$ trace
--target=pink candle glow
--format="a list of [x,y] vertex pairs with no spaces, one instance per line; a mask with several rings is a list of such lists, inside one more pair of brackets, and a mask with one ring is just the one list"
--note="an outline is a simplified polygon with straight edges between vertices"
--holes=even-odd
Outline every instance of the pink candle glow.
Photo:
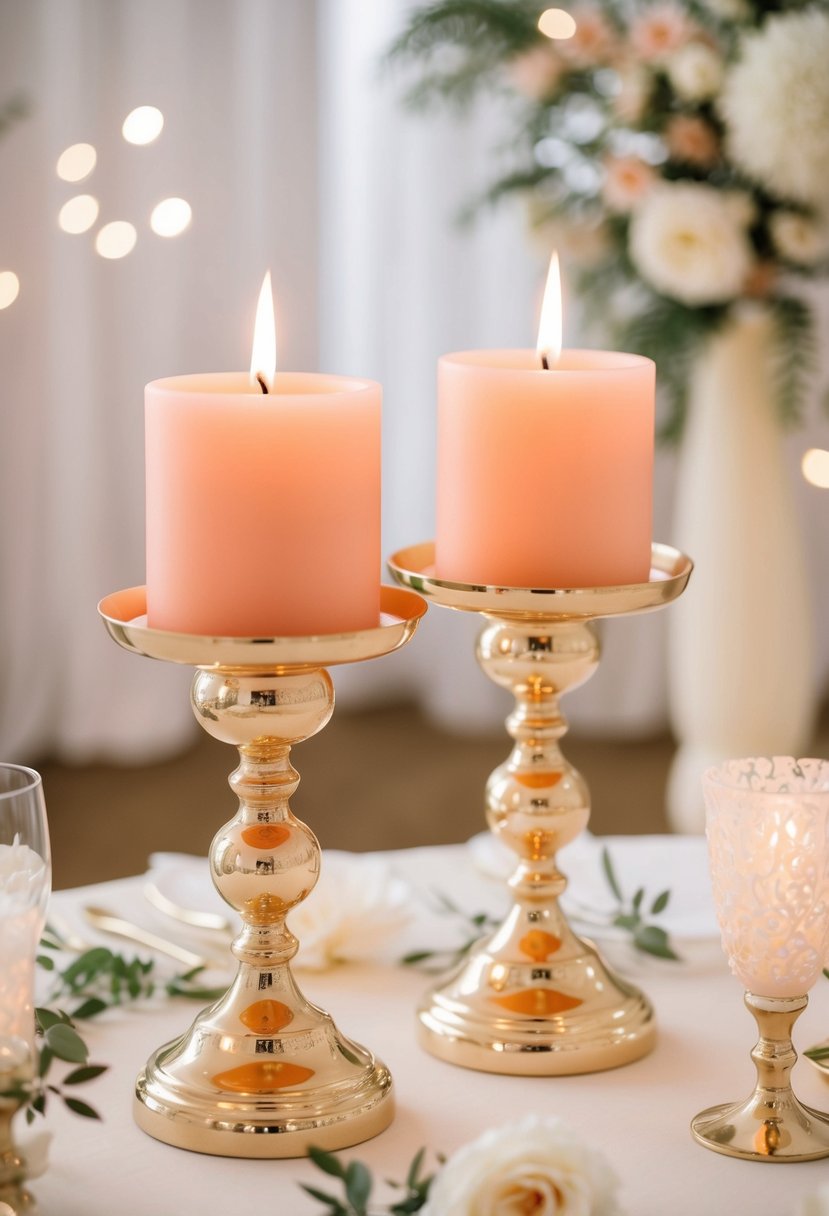
[[147,607],[150,627],[212,636],[289,636],[344,632],[379,624],[381,388],[374,382],[327,375],[274,372],[275,352],[270,367],[254,352],[251,373],[187,375],[156,381],[146,387]]
[[561,350],[554,331],[560,324],[560,299],[551,305],[557,281],[557,266],[550,272],[542,319],[554,332],[540,334],[538,350],[470,350],[441,357],[438,372],[438,429],[436,571],[440,578],[478,584],[532,587],[606,586],[647,581],[650,568],[655,367],[651,360],[635,355],[601,351]]

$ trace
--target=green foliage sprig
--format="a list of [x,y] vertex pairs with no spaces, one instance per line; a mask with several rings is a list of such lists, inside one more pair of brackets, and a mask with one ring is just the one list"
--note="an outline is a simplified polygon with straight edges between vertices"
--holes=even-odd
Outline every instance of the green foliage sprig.
[[[36,1075],[20,1082],[0,1093],[0,1098],[8,1098],[18,1102],[24,1111],[27,1123],[31,1124],[37,1115],[45,1116],[50,1095],[60,1098],[69,1110],[82,1117],[100,1119],[100,1115],[91,1105],[65,1091],[65,1087],[73,1087],[94,1080],[108,1070],[106,1065],[90,1064],[88,1048],[71,1019],[63,1010],[38,1007],[35,1011],[35,1028],[39,1046]],[[72,1065],[57,1084],[52,1075],[52,1066],[56,1060]]]
[[401,1197],[390,1205],[370,1205],[374,1179],[368,1167],[360,1161],[353,1161],[346,1165],[335,1155],[311,1146],[308,1154],[311,1161],[327,1175],[341,1182],[343,1189],[343,1198],[307,1184],[300,1184],[306,1193],[325,1205],[325,1216],[403,1216],[420,1211],[425,1205],[434,1175],[422,1173],[425,1149],[421,1148],[412,1159],[405,1179],[402,1183],[387,1179],[385,1184],[403,1191]]
[[[634,947],[640,951],[666,960],[681,961],[671,944],[669,936],[665,929],[645,919],[642,908],[647,904],[645,888],[639,887],[629,901],[625,898],[608,850],[605,846],[602,851],[602,869],[609,887],[618,902],[618,908],[611,921],[613,925],[630,933]],[[647,917],[660,915],[667,908],[670,898],[670,889],[665,889],[651,901],[647,910]]]
[[[216,1000],[226,989],[205,986],[198,981],[206,968],[199,966],[174,976],[160,985],[156,975],[156,966],[153,960],[125,955],[102,946],[95,946],[81,952],[64,969],[58,969],[51,954],[42,954],[37,958],[40,965],[54,974],[55,980],[50,995],[51,1000],[81,1001],[70,1013],[73,1019],[84,1019],[96,1016],[108,1008],[132,1001],[150,998],[160,990],[168,996],[200,1000]],[[67,942],[52,928],[48,926],[40,945],[50,951],[67,950]]]
[[[681,957],[674,949],[667,931],[650,919],[664,912],[670,900],[670,890],[664,890],[648,903],[644,888],[639,888],[630,900],[625,897],[609,852],[605,846],[601,859],[603,875],[619,906],[608,916],[600,916],[587,909],[573,918],[594,927],[615,927],[629,934],[632,946],[638,951],[665,960],[681,961]],[[443,893],[434,891],[437,910],[458,920],[467,934],[455,949],[416,949],[403,956],[400,961],[403,966],[416,966],[430,972],[442,972],[459,966],[475,945],[487,933],[499,928],[500,920],[485,912],[468,913]]]

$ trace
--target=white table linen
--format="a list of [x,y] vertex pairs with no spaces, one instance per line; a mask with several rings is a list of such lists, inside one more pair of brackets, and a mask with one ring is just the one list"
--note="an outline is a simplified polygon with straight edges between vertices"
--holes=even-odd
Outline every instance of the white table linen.
[[[685,962],[671,963],[633,954],[624,942],[608,940],[605,952],[646,990],[656,1007],[660,1032],[656,1050],[645,1059],[616,1071],[563,1078],[517,1078],[463,1070],[433,1059],[416,1044],[413,1013],[429,978],[392,962],[342,965],[325,972],[299,971],[299,981],[309,997],[331,1011],[342,1031],[373,1049],[393,1070],[398,1115],[386,1133],[342,1154],[364,1160],[379,1178],[402,1178],[417,1148],[449,1154],[487,1129],[532,1113],[561,1115],[583,1138],[604,1152],[621,1179],[621,1199],[628,1216],[797,1216],[801,1199],[829,1179],[828,1162],[784,1166],[740,1162],[708,1152],[692,1143],[688,1120],[706,1105],[745,1098],[754,1080],[749,1054],[756,1030],[711,929],[710,891],[698,840],[618,838],[608,841],[623,883],[630,888],[645,880],[651,897],[667,885],[675,889],[675,934]],[[306,1160],[250,1161],[196,1155],[156,1142],[135,1128],[131,1115],[133,1078],[153,1049],[184,1030],[197,1012],[190,1001],[162,999],[109,1012],[85,1026],[93,1061],[113,1066],[99,1081],[78,1091],[104,1115],[100,1125],[68,1114],[55,1103],[47,1121],[54,1133],[48,1172],[32,1186],[44,1212],[60,1216],[184,1216],[232,1212],[234,1216],[309,1216],[322,1210],[297,1185],[331,1183]],[[416,915],[393,954],[418,946],[444,946],[457,939],[456,927],[419,899],[431,890],[444,891],[470,912],[503,907],[503,884],[481,873],[469,845],[380,853],[415,892]],[[53,910],[90,939],[79,913],[84,904],[104,905],[180,940],[195,941],[145,904],[140,877],[54,894]],[[821,979],[795,1032],[800,1050],[829,1033],[829,983]],[[599,847],[589,839],[571,852],[569,873],[579,872],[578,900],[603,895],[588,879]],[[805,1103],[829,1109],[829,1086],[802,1060],[793,1072],[797,1092]]]

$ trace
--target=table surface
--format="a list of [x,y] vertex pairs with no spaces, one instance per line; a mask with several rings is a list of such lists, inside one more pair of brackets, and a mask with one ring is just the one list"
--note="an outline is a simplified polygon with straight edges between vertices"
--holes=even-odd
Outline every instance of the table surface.
[[[750,1054],[756,1027],[742,1004],[740,985],[730,975],[716,939],[682,941],[683,963],[671,963],[636,955],[625,944],[609,943],[607,955],[652,997],[659,1023],[658,1046],[648,1058],[612,1072],[561,1078],[522,1078],[479,1073],[444,1064],[422,1051],[415,1042],[414,1009],[429,977],[394,963],[344,964],[324,972],[298,971],[299,982],[310,999],[331,1011],[343,1033],[371,1047],[391,1068],[396,1084],[397,1115],[383,1135],[342,1154],[365,1161],[378,1178],[402,1178],[417,1148],[448,1154],[488,1129],[533,1113],[561,1116],[579,1135],[604,1152],[621,1180],[620,1201],[628,1216],[733,1216],[797,1216],[802,1198],[829,1181],[829,1161],[792,1165],[739,1162],[699,1148],[689,1136],[689,1119],[705,1106],[746,1097],[754,1081]],[[181,1216],[232,1212],[234,1216],[301,1216],[323,1210],[299,1189],[298,1182],[326,1185],[325,1177],[305,1160],[250,1161],[196,1155],[154,1141],[136,1128],[131,1118],[132,1080],[152,1050],[185,1030],[195,1012],[190,1002],[165,999],[108,1012],[85,1026],[92,1060],[112,1065],[101,1079],[79,1091],[104,1116],[101,1124],[71,1116],[57,1103],[46,1121],[53,1134],[48,1171],[31,1186],[44,1212],[60,1216]],[[451,893],[466,910],[501,909],[504,887],[475,868],[467,845],[382,854],[418,893],[436,889]],[[140,877],[54,894],[52,909],[77,927],[82,904],[110,905],[158,930],[158,916],[143,902]],[[796,1045],[804,1048],[829,1032],[829,984],[821,980],[796,1028]],[[425,900],[400,949],[448,942],[454,929],[428,909]],[[829,1109],[829,1086],[802,1060],[793,1073],[798,1095],[808,1104]],[[688,841],[665,839],[662,855],[674,857],[674,874],[685,868]],[[665,885],[665,872],[655,873],[649,887],[654,893]],[[700,906],[711,899],[703,876],[698,881]],[[631,852],[634,838],[619,838],[618,846]],[[699,850],[693,849],[694,866],[699,870]]]

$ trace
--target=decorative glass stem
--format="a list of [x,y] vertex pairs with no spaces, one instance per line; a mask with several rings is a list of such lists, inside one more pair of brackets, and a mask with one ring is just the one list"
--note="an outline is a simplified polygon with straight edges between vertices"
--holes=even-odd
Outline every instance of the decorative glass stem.
[[751,1053],[757,1072],[756,1088],[745,1102],[711,1107],[696,1116],[691,1125],[693,1137],[706,1147],[727,1155],[755,1160],[782,1161],[805,1161],[829,1156],[829,1116],[802,1105],[792,1091],[789,1075],[798,1057],[792,1043],[792,1027],[808,1003],[807,996],[792,998],[768,998],[746,993],[745,1004],[756,1020],[760,1036]]

